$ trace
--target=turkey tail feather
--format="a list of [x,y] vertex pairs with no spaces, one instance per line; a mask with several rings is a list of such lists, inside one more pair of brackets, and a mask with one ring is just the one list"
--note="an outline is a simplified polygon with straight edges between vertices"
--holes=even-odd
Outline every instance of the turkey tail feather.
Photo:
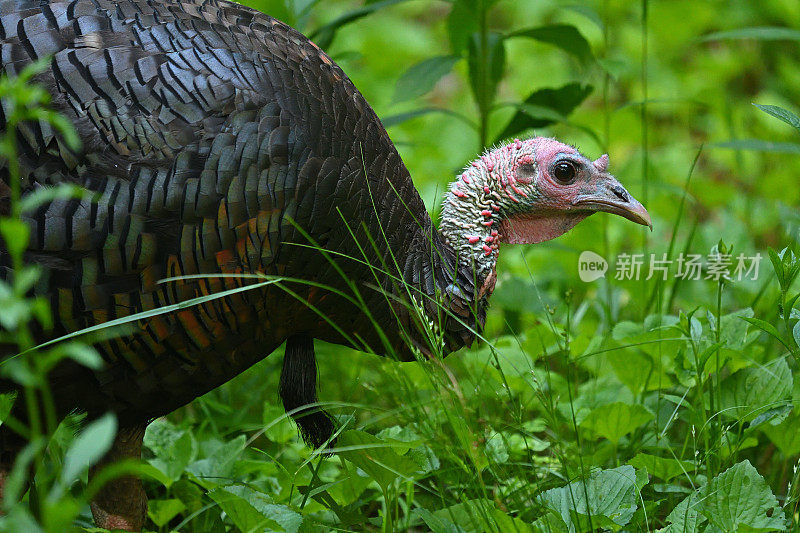
[[314,404],[318,403],[316,386],[317,372],[314,349],[313,338],[304,334],[291,336],[287,338],[279,391],[285,409],[296,423],[303,439],[308,445],[314,448],[319,448],[331,439],[335,428],[331,417],[322,409]]

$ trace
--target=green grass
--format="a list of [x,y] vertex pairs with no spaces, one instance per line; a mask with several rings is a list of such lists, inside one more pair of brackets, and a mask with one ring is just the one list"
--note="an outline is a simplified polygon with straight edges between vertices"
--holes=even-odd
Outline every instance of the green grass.
[[[336,417],[341,428],[334,455],[305,448],[277,395],[282,354],[274,354],[229,383],[149,427],[143,464],[118,467],[142,473],[150,500],[150,531],[247,531],[653,531],[686,532],[799,530],[800,380],[796,379],[800,336],[797,278],[799,140],[794,110],[800,103],[799,10],[788,0],[725,3],[725,7],[682,0],[667,2],[580,1],[574,10],[554,1],[371,2],[361,18],[340,26],[359,2],[249,1],[317,36],[387,122],[428,208],[435,214],[445,182],[484,146],[500,137],[534,131],[578,144],[587,155],[611,154],[611,170],[649,208],[655,227],[651,234],[615,217],[595,215],[558,241],[530,247],[504,247],[483,343],[440,360],[405,363],[317,342],[321,406]],[[57,427],[45,419],[32,429],[28,462],[36,469],[36,493],[19,504],[6,497],[0,529],[61,531],[70,523],[91,528],[86,501],[97,487],[85,485],[85,469],[100,456],[113,433],[114,419],[102,419],[74,437],[75,420]],[[720,253],[762,255],[758,280],[679,280],[674,262],[666,279],[615,280],[614,260],[620,253],[707,257],[715,246]],[[25,285],[0,286],[0,304],[21,312],[0,317],[22,352],[31,348],[26,321],[47,321],[44,305],[25,299]],[[97,365],[96,355],[72,340],[2,369],[40,376],[62,356]],[[588,249],[612,263],[604,279],[584,284],[577,276],[578,255]],[[25,241],[9,218],[0,225],[5,240]],[[27,464],[20,463],[15,480],[27,477]],[[434,76],[415,64],[438,65]],[[46,381],[29,384],[46,392]]]

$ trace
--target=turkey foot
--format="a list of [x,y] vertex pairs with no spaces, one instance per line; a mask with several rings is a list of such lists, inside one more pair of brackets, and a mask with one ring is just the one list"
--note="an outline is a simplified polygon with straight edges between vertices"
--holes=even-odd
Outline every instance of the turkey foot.
[[318,407],[299,408],[318,402],[316,387],[317,372],[313,342],[313,338],[307,335],[295,335],[287,338],[279,391],[285,409],[297,424],[303,440],[311,447],[318,448],[327,442],[333,435],[335,427],[330,417],[325,411]]
[[[144,525],[147,509],[147,499],[140,479],[135,476],[122,476],[111,481],[104,485],[90,504],[91,510],[97,525],[107,529],[119,529],[129,531],[140,531]],[[111,448],[99,463],[90,469],[89,476],[93,477],[107,465],[129,458],[139,459],[141,455],[142,444],[146,425],[125,428],[120,428]]]

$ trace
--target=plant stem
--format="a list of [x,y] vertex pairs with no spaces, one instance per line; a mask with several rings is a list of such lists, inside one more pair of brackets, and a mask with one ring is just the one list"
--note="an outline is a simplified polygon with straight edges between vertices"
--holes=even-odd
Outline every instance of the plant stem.
[[[717,346],[715,357],[715,375],[713,380],[709,380],[711,387],[710,395],[712,416],[714,412],[714,404],[718,409],[721,405],[720,372],[720,348]],[[721,277],[718,282],[716,308],[715,343],[719,344],[721,337],[721,304],[723,285],[723,280]],[[713,433],[714,441],[718,440],[721,436],[720,417],[714,416],[714,421],[711,426]]]
[[478,103],[480,118],[479,125],[480,151],[484,150],[488,141],[488,122],[490,106],[488,100],[488,74],[491,70],[488,61],[489,57],[488,48],[488,33],[487,8],[485,0],[481,0],[480,5],[480,73],[481,97]]
[[[644,205],[648,205],[649,201],[649,184],[648,125],[647,120],[648,100],[649,96],[648,89],[648,0],[642,0],[641,31],[641,42],[642,48],[641,69],[642,101],[640,109],[641,135],[642,163],[643,197],[642,201]],[[647,256],[647,244],[648,240],[646,232],[642,232],[645,251],[645,256]]]
[[[610,74],[604,68],[603,75],[603,140],[604,144],[603,151],[607,153],[610,143],[610,130],[611,114],[609,98],[610,82]],[[611,283],[609,279],[604,279],[604,283],[607,315],[605,323],[607,336],[611,335],[613,316],[612,297],[613,293]],[[608,59],[609,40],[609,21],[610,23],[608,0],[603,0],[603,32],[604,54],[605,58]],[[604,256],[610,260],[611,252],[608,227],[609,221],[607,216],[602,218]]]

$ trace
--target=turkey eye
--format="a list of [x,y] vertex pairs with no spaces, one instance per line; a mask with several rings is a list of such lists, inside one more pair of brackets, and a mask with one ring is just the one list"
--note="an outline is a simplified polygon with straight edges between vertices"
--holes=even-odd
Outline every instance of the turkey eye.
[[556,164],[553,170],[553,174],[557,181],[564,184],[572,182],[576,178],[577,171],[573,163],[567,161],[563,161]]

